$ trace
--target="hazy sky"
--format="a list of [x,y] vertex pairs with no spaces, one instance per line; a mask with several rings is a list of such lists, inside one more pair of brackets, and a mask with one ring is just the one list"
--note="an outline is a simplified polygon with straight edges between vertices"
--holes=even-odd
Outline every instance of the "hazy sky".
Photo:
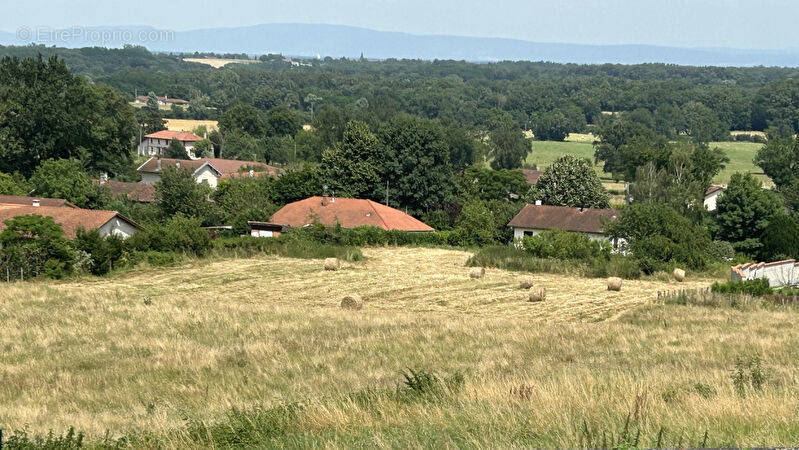
[[160,28],[178,30],[246,25],[276,22],[328,23],[418,34],[444,34],[514,38],[532,41],[598,44],[649,44],[686,47],[799,48],[799,0],[508,0],[504,1],[442,0],[144,0],[76,0],[66,1],[24,0],[0,0],[0,30],[13,32],[21,26],[66,28],[76,26],[150,25]]

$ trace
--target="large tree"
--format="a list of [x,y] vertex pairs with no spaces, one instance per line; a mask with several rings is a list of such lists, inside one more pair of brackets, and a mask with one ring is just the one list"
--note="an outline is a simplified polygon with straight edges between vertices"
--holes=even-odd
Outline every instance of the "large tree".
[[726,191],[717,199],[716,220],[716,235],[718,239],[730,242],[736,250],[753,256],[759,252],[762,245],[761,238],[770,221],[781,212],[781,201],[777,195],[770,191],[763,189],[762,182],[750,174],[734,173],[731,178]]
[[322,157],[322,166],[330,187],[335,195],[368,198],[374,195],[380,182],[381,167],[379,141],[366,124],[359,121],[352,121],[347,124],[341,141],[332,148],[324,151]]
[[530,143],[524,137],[522,130],[509,124],[505,124],[495,129],[490,133],[490,137],[493,159],[491,163],[492,168],[497,169],[515,169],[521,167],[531,149]]
[[209,200],[212,193],[210,186],[206,183],[197,183],[191,172],[184,168],[179,168],[169,165],[161,172],[161,178],[155,185],[155,202],[163,218],[168,218],[180,214],[186,217],[195,218],[208,225],[212,224],[215,212],[213,205]]
[[411,213],[420,214],[444,202],[452,192],[452,180],[453,172],[449,161],[450,150],[442,127],[434,121],[407,116],[398,116],[380,128],[379,137],[381,143],[379,161],[381,165],[380,175],[382,183],[375,194],[378,200],[383,200],[386,193],[384,183],[388,184],[388,198],[391,205],[407,209]]
[[607,208],[609,204],[609,195],[602,185],[589,160],[568,155],[564,155],[559,158],[548,167],[537,181],[535,195],[546,205],[578,207]]
[[89,208],[100,208],[104,205],[103,191],[94,184],[78,162],[71,160],[46,160],[38,167],[29,180],[33,188],[33,192],[36,196],[65,199],[80,207]]
[[0,171],[8,173],[19,172],[28,177],[43,160],[77,158],[83,160],[90,170],[105,171],[114,174],[126,171],[131,164],[136,125],[133,108],[116,92],[105,86],[90,84],[83,78],[72,75],[63,61],[55,57],[45,60],[40,57],[22,59],[4,57],[0,63]]

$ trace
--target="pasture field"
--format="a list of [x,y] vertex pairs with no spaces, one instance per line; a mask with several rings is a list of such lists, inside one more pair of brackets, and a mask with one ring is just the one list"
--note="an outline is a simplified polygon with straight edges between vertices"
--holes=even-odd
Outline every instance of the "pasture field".
[[[588,135],[581,135],[565,142],[544,141],[531,141],[532,151],[528,156],[526,163],[536,165],[540,168],[544,168],[551,164],[557,158],[565,154],[569,154],[579,157],[587,158],[593,161],[594,157],[594,149],[590,141],[583,137]],[[753,160],[756,153],[763,144],[747,142],[711,142],[709,146],[721,148],[727,155],[730,160],[726,167],[715,179],[716,183],[726,184],[733,172],[750,172],[757,175],[767,184],[772,184],[762,173],[761,169],[753,164]],[[602,170],[602,165],[598,164],[595,168],[599,176],[605,180],[609,180],[611,176]]]
[[[233,446],[322,447],[541,447],[610,446],[618,441],[643,446],[788,446],[799,442],[799,336],[795,310],[741,310],[657,304],[657,290],[707,286],[710,280],[690,278],[683,284],[657,279],[626,281],[621,293],[606,291],[604,281],[543,274],[531,275],[549,291],[544,303],[527,303],[516,273],[490,269],[482,281],[467,278],[466,252],[440,249],[365,248],[367,259],[336,272],[323,272],[321,261],[269,257],[191,261],[177,268],[140,269],[103,278],[10,284],[0,294],[0,424],[6,431],[26,428],[29,433],[64,432],[69,425],[87,433],[89,444],[123,436],[130,447],[200,448]],[[362,311],[341,310],[339,300],[354,291],[365,298]],[[752,383],[751,368],[738,362],[758,357],[765,381]],[[430,371],[444,381],[418,376],[403,384],[401,371]]]

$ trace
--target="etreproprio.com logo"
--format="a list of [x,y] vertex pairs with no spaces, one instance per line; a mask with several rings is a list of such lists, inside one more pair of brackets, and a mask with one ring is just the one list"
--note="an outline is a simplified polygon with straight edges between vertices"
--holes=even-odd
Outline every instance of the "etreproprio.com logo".
[[134,43],[174,41],[174,30],[138,30],[90,28],[75,26],[75,27],[59,29],[48,27],[31,27],[23,26],[17,29],[16,36],[19,41],[25,42],[48,43],[56,44],[61,43],[76,42],[97,45]]

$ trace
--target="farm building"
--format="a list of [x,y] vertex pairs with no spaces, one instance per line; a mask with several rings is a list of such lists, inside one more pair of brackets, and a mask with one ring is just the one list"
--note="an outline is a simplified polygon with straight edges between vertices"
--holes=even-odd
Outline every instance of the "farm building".
[[131,236],[143,228],[115,211],[95,210],[90,210],[73,207],[55,206],[41,206],[10,204],[0,204],[0,230],[5,228],[5,221],[21,215],[39,215],[52,218],[56,223],[60,224],[64,232],[64,236],[69,239],[75,238],[78,229],[82,227],[87,230],[98,229],[101,236],[115,235],[126,238]]
[[0,205],[11,205],[34,206],[61,207],[77,208],[78,207],[65,199],[49,198],[44,198],[20,196],[0,195]]
[[544,172],[540,170],[526,169],[518,169],[524,174],[525,178],[530,185],[535,185],[540,177]]
[[253,237],[276,237],[280,235],[283,231],[283,226],[281,225],[269,222],[253,221],[247,221],[250,228],[250,235]]
[[712,186],[708,188],[705,194],[703,203],[706,210],[711,211],[715,211],[718,197],[725,191],[725,187],[721,186]]
[[404,212],[370,200],[349,198],[339,198],[324,196],[316,196],[288,204],[275,213],[270,219],[270,223],[291,227],[301,227],[317,223],[332,226],[339,224],[345,228],[352,228],[362,226],[372,226],[388,230],[397,230],[415,232],[430,232],[434,229]]
[[[182,106],[190,104],[189,102],[183,99],[175,98],[170,98],[167,96],[156,96],[159,105],[170,105],[174,104]],[[149,97],[146,95],[138,95],[135,100],[135,103],[140,104],[146,104]]]
[[165,130],[146,135],[138,147],[138,154],[143,155],[156,155],[160,156],[164,155],[172,140],[177,138],[186,149],[188,156],[194,158],[192,150],[196,142],[204,140],[203,138],[192,133],[188,132]]
[[546,230],[553,229],[582,233],[592,239],[611,241],[610,237],[604,233],[604,224],[608,221],[616,219],[620,213],[616,210],[610,209],[582,208],[533,204],[527,204],[507,225],[513,229],[515,239],[521,239],[525,236],[532,236]]
[[162,170],[168,166],[190,170],[198,183],[205,181],[213,188],[217,187],[219,181],[226,175],[233,176],[240,172],[250,175],[250,170],[254,170],[253,174],[262,173],[277,177],[283,170],[260,162],[232,160],[212,158],[206,158],[195,160],[183,160],[155,157],[151,157],[137,169],[142,177],[142,183],[153,184],[160,180]]
[[786,260],[768,263],[748,263],[736,265],[731,267],[731,279],[734,281],[743,281],[764,278],[768,280],[771,287],[792,286],[799,284],[799,264],[795,259]]
[[123,198],[134,202],[143,203],[150,203],[155,201],[155,188],[153,184],[133,182],[124,182],[109,180],[107,174],[102,174],[98,180],[94,180],[95,184],[106,187],[114,198]]

